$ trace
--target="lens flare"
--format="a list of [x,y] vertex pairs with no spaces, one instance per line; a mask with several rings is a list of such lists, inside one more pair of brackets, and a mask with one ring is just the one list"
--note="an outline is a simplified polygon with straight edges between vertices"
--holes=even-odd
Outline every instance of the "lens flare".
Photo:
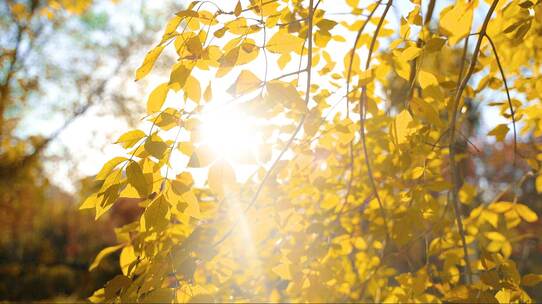
[[256,156],[261,139],[256,119],[251,117],[240,110],[232,106],[233,107],[223,107],[204,113],[201,118],[202,125],[201,127],[202,143],[207,145],[215,152],[219,154],[224,158],[233,163],[246,163],[251,161]]

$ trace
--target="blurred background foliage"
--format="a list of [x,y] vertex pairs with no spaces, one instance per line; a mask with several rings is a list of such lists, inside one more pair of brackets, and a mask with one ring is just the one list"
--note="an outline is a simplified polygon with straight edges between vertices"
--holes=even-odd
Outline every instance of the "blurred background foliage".
[[[147,6],[148,1],[74,0],[5,0],[0,3],[0,124],[0,300],[69,300],[84,299],[120,271],[114,260],[104,261],[98,269],[89,273],[88,268],[97,252],[115,241],[114,228],[125,222],[131,210],[116,210],[97,225],[90,214],[81,213],[77,207],[92,183],[80,166],[88,156],[104,154],[102,150],[114,135],[115,127],[103,128],[110,120],[123,128],[137,123],[142,113],[141,96],[145,94],[133,81],[133,68],[148,49],[160,27],[160,16],[176,8],[156,9]],[[169,1],[161,1],[160,8],[171,6]]]

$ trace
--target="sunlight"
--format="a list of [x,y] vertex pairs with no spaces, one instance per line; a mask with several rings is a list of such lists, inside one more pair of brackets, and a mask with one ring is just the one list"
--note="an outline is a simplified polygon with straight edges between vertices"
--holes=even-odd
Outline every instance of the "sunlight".
[[256,120],[240,110],[232,106],[227,106],[214,109],[208,112],[204,112],[201,118],[202,143],[209,145],[214,152],[218,153],[224,158],[233,163],[249,163],[254,160],[258,152],[258,147],[261,142],[261,135]]

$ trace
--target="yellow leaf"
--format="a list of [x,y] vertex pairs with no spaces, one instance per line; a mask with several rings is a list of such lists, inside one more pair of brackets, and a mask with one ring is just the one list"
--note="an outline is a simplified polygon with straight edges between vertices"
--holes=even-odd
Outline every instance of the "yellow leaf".
[[169,130],[177,126],[178,126],[179,122],[180,115],[178,111],[175,109],[171,108],[167,108],[161,112],[160,113],[157,117],[151,118],[149,119],[154,122],[156,126],[157,126],[164,130]]
[[442,32],[449,37],[449,41],[451,46],[455,45],[456,43],[470,33],[473,16],[473,12],[474,2],[470,2],[468,3],[463,0],[459,0],[450,8],[445,9],[441,14],[440,22],[439,27]]
[[499,252],[501,249],[503,245],[503,242],[499,241],[492,241],[487,245],[486,250],[490,252]]
[[202,45],[199,36],[195,35],[188,39],[187,38],[186,44],[187,50],[192,54],[198,57],[201,55],[202,51]]
[[489,132],[488,135],[495,136],[497,141],[504,141],[505,138],[509,130],[508,126],[504,124],[499,124],[499,125]]
[[418,76],[418,80],[422,89],[426,89],[427,87],[434,86],[438,86],[439,83],[437,79],[432,73],[424,71],[425,70],[420,70]]
[[492,231],[490,232],[486,232],[485,235],[488,239],[495,241],[497,241],[502,242],[506,240],[505,236],[504,236],[498,232]]
[[510,242],[506,241],[502,243],[502,246],[501,251],[505,258],[507,258],[511,255],[512,251],[512,247]]
[[346,0],[346,3],[353,9],[357,9],[359,2],[359,0]]
[[143,138],[147,135],[143,131],[139,130],[131,130],[121,135],[115,143],[119,143],[121,144],[123,148],[127,149],[133,146]]
[[281,54],[277,61],[278,65],[279,65],[280,69],[284,69],[286,66],[291,60],[291,55],[288,53],[284,53],[286,54]]
[[329,210],[336,207],[340,202],[340,198],[338,195],[330,193],[331,194],[326,195],[322,201],[321,204],[322,208]]
[[233,85],[228,89],[228,93],[234,96],[238,96],[247,93],[256,89],[261,85],[262,81],[252,72],[247,70],[242,70],[237,79]]
[[412,171],[412,179],[417,179],[421,177],[425,171],[425,168],[423,167],[415,167]]
[[499,303],[510,303],[511,295],[511,294],[510,290],[503,288],[497,292],[495,296]]
[[99,204],[101,200],[97,198],[97,193],[94,193],[84,200],[84,202],[80,205],[79,210],[92,209],[94,209],[97,203],[98,204]]
[[539,174],[536,178],[535,182],[535,186],[538,193],[542,193],[542,174]]
[[498,221],[499,217],[498,214],[488,210],[483,210],[481,213],[480,218],[489,223],[494,227],[496,228],[498,225]]
[[236,17],[240,16],[241,12],[242,12],[242,8],[240,0],[239,0],[236,5],[235,10],[234,8],[234,13]]
[[416,58],[417,57],[421,54],[422,50],[423,49],[414,46],[410,46],[401,52],[400,58],[405,61],[409,61]]
[[169,219],[167,217],[169,209],[169,205],[164,196],[165,195],[160,195],[153,201],[147,207],[144,212],[142,217],[144,225],[145,231],[157,230],[161,230],[167,227],[169,223]]
[[255,45],[255,44],[256,43],[251,40],[250,42],[246,42],[242,44],[241,45],[237,62],[237,65],[243,65],[251,62],[257,58],[258,57],[260,48]]
[[193,144],[189,141],[187,142],[179,142],[178,147],[177,147],[179,151],[183,153],[185,155],[190,157],[193,153],[194,152],[194,148]]
[[524,221],[529,222],[534,222],[538,220],[538,218],[537,214],[530,209],[530,208],[525,205],[521,204],[515,204],[515,209],[517,213]]
[[510,202],[497,202],[490,205],[489,204],[489,209],[495,212],[499,213],[503,213],[509,210],[513,207],[514,204]]
[[276,14],[279,8],[279,4],[275,1],[256,1],[255,0],[256,4],[251,6],[253,11],[259,16],[268,16],[274,14]]
[[105,179],[113,169],[121,163],[127,160],[127,158],[123,157],[115,157],[104,164],[102,168],[96,176],[96,180],[100,181],[101,180],[105,180]]
[[184,88],[185,93],[187,97],[194,101],[194,102],[199,103],[201,98],[201,90],[199,82],[195,77],[191,76],[189,76],[186,81]]
[[120,249],[125,246],[123,245],[125,244],[121,244],[119,245],[113,246],[102,249],[95,258],[93,262],[91,264],[89,268],[89,271],[91,271],[98,267],[100,263],[104,258]]
[[168,22],[165,28],[164,33],[160,42],[160,45],[164,44],[164,43],[177,35],[176,31],[178,27],[182,20],[183,19],[179,16],[173,16]]
[[105,300],[104,296],[105,292],[105,290],[104,288],[100,288],[93,293],[94,294],[87,299],[92,303],[103,303]]
[[136,81],[141,79],[147,75],[152,69],[157,59],[160,55],[165,46],[166,45],[162,45],[155,48],[148,52],[141,66],[137,69],[136,74]]
[[410,104],[413,112],[415,116],[426,120],[432,124],[436,126],[441,126],[442,124],[441,120],[440,120],[438,111],[437,111],[432,104],[426,102],[422,99],[417,97],[413,97]]
[[395,118],[394,123],[392,130],[394,131],[396,140],[398,144],[401,144],[407,142],[407,137],[413,133],[413,131],[409,126],[412,121],[412,118],[408,111],[404,110],[398,114]]
[[476,195],[476,189],[474,186],[467,183],[464,183],[459,192],[459,199],[461,203],[466,204],[470,204],[475,197]]
[[273,102],[279,102],[283,104],[286,108],[290,109],[294,109],[300,112],[306,112],[306,106],[304,102],[300,96],[297,90],[292,84],[285,82],[274,80],[267,83],[266,88],[269,99]]
[[331,31],[337,24],[337,22],[333,20],[327,19],[322,19],[316,23],[316,26],[321,30],[327,32]]
[[266,49],[271,52],[280,54],[293,52],[300,53],[305,40],[294,35],[289,33],[285,30],[279,30],[273,35],[266,45]]
[[203,97],[206,102],[207,102],[211,101],[212,97],[212,92],[211,83],[210,81],[204,92]]
[[128,183],[136,189],[139,194],[141,198],[145,198],[148,196],[150,187],[147,183],[142,170],[140,166],[137,162],[133,161],[127,166],[126,171],[127,179]]
[[529,286],[534,286],[542,282],[542,275],[538,274],[528,274],[522,277],[522,285]]
[[172,71],[170,75],[169,85],[177,91],[179,89],[183,88],[191,72],[191,68],[187,67],[183,62],[179,62],[173,66]]
[[399,76],[406,80],[409,80],[410,76],[410,63],[407,62],[398,58],[398,59],[395,60],[396,67],[395,71],[397,74]]
[[164,155],[164,154],[168,148],[168,147],[158,135],[153,135],[149,137],[148,137],[144,145],[145,151],[146,151],[152,156],[160,160]]
[[231,185],[235,183],[236,179],[234,171],[231,165],[227,162],[223,160],[218,160],[209,168],[208,177],[208,183],[209,187],[216,195],[220,197],[224,197],[225,193]]
[[169,88],[167,83],[162,83],[153,90],[149,96],[147,103],[147,113],[151,114],[152,113],[159,112],[166,99]]
[[132,282],[132,280],[126,276],[122,275],[116,275],[116,276],[105,284],[104,289],[105,289],[104,296],[106,300],[108,300],[112,299],[117,296],[117,294],[120,290],[129,286]]
[[219,68],[216,73],[216,77],[221,77],[227,74],[235,65],[236,67],[239,57],[240,52],[240,48],[239,46],[230,50],[223,55],[219,60],[220,64]]
[[119,260],[119,262],[121,269],[124,275],[128,276],[130,274],[129,271],[130,264],[132,264],[137,258],[135,255],[133,246],[127,246],[122,249]]

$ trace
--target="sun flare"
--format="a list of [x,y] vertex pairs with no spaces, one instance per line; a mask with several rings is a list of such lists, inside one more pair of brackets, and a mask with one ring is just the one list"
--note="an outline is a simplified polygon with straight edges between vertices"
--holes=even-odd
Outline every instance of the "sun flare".
[[214,109],[203,114],[201,120],[202,144],[208,145],[213,151],[229,161],[236,163],[250,163],[256,156],[258,152],[258,147],[261,142],[261,134],[256,119],[245,113],[234,106]]

